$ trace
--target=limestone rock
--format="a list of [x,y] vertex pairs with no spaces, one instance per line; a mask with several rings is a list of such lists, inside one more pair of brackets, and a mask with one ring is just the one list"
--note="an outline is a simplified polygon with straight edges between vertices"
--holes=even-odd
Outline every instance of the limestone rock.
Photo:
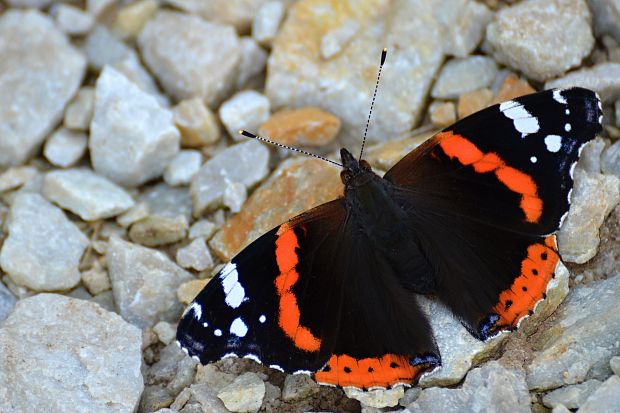
[[85,131],[89,129],[93,114],[95,99],[95,90],[91,87],[84,87],[79,90],[77,94],[69,104],[67,105],[64,116],[64,126],[69,129],[81,131]]
[[202,156],[199,151],[191,150],[181,150],[171,161],[164,172],[164,180],[169,186],[187,185],[190,183],[193,177],[200,169],[202,161]]
[[497,65],[493,59],[485,56],[473,56],[465,58],[450,60],[442,69],[431,93],[434,98],[445,99],[453,99],[465,93],[490,86],[494,80],[498,72]]
[[261,406],[265,392],[265,383],[254,373],[248,372],[238,377],[229,385],[218,392],[217,397],[224,403],[225,407],[233,412],[257,412]]
[[74,165],[83,157],[87,147],[88,139],[85,133],[71,131],[65,128],[60,128],[49,137],[45,144],[43,153],[50,163],[56,166],[65,168]]
[[223,103],[219,109],[219,117],[226,128],[230,136],[237,141],[243,141],[248,138],[240,135],[239,131],[243,129],[253,132],[257,131],[260,125],[264,123],[269,118],[270,110],[270,105],[269,101],[264,95],[252,90],[239,92]]
[[217,119],[210,109],[206,107],[200,98],[191,98],[193,99],[182,100],[173,110],[173,118],[174,122],[181,132],[181,146],[196,148],[215,143],[220,137],[220,128]]

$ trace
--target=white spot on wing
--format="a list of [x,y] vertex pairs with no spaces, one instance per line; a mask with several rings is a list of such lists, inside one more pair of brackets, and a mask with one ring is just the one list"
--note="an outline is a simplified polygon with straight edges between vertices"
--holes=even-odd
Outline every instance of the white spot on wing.
[[559,151],[561,147],[562,142],[562,138],[560,136],[556,135],[548,135],[545,139],[544,141],[548,151],[551,152],[555,153]]
[[265,323],[266,321],[266,317],[265,315],[261,315],[259,318],[259,322],[261,323]]
[[214,329],[214,335],[219,337],[222,336],[222,331],[220,329],[216,329],[215,331]]
[[247,334],[248,330],[247,326],[240,317],[237,317],[231,324],[230,329],[230,333],[235,335],[239,337],[243,337]]
[[537,158],[534,156],[533,155],[530,159],[530,160],[532,163],[536,163],[537,162]]
[[246,354],[248,355],[244,355],[243,358],[252,360],[258,363],[262,363],[261,362],[260,358],[256,355],[252,354]]
[[566,123],[565,126],[565,130],[568,132],[570,132],[572,128],[571,124],[570,123]]
[[207,328],[208,326],[208,322],[203,322],[203,327]]
[[522,138],[529,134],[538,132],[541,129],[537,118],[532,116],[525,108],[524,106],[515,101],[508,101],[500,104],[500,111],[507,117],[513,120],[514,127],[522,134]]
[[269,365],[269,369],[270,368],[281,371],[282,372],[284,372],[284,369],[278,365],[272,364],[273,365]]
[[238,274],[235,263],[229,262],[222,270],[220,277],[223,289],[226,296],[225,301],[227,305],[233,308],[238,308],[245,299],[245,290],[238,280]]
[[567,104],[566,98],[561,94],[561,90],[553,90],[553,98],[558,102],[563,104]]
[[565,111],[566,116],[567,115],[570,115],[570,109],[567,108]]
[[307,370],[298,370],[292,373],[294,375],[303,374],[309,376],[313,373]]
[[194,315],[195,319],[199,321],[201,318],[202,314],[202,310],[201,305],[196,302],[193,302],[189,308],[189,310],[193,310]]
[[200,360],[198,356],[195,355],[191,357],[192,359],[198,362],[200,362]]

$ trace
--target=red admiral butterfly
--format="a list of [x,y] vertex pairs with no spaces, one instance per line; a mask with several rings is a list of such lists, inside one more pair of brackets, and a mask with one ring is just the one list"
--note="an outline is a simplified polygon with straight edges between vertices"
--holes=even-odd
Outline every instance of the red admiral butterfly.
[[446,304],[472,335],[483,341],[505,330],[513,329],[543,299],[559,258],[555,235],[569,208],[573,170],[583,146],[601,130],[601,103],[594,92],[580,88],[539,92],[489,107],[448,127],[404,157],[382,177],[375,174],[365,160],[358,161],[345,149],[341,150],[344,196],[300,215],[266,233],[234,257],[191,303],[179,324],[177,342],[189,354],[204,364],[232,356],[249,358],[285,372],[310,374],[321,384],[367,389],[415,383],[422,374],[439,366],[441,361],[429,322],[417,303],[417,294],[433,295]]

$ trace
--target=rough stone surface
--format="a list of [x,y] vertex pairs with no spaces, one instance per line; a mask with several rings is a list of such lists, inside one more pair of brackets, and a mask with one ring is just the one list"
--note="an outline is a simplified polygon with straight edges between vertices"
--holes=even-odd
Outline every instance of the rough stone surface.
[[610,367],[614,374],[618,376],[620,376],[620,356],[615,356],[610,359]]
[[193,99],[182,100],[173,110],[173,119],[181,134],[181,145],[185,147],[197,148],[214,143],[220,138],[220,128],[217,119],[210,109],[206,107],[201,98],[191,98]]
[[81,277],[82,283],[89,293],[93,295],[97,295],[103,292],[111,290],[111,283],[108,274],[106,270],[103,266],[100,261],[95,261],[94,265],[89,270],[82,272]]
[[226,408],[234,412],[257,412],[261,406],[265,392],[265,383],[254,373],[249,372],[243,374],[235,379],[232,383],[218,392],[217,396],[224,404]]
[[620,406],[620,377],[614,375],[605,381],[586,401],[579,410],[580,413],[596,413],[609,411],[613,411]]
[[268,99],[262,94],[252,90],[239,92],[223,103],[219,109],[219,116],[230,136],[237,141],[243,141],[247,139],[238,132],[243,129],[254,133],[269,117],[270,109],[270,104]]
[[606,174],[612,174],[620,178],[620,141],[616,141],[613,145],[606,149],[601,158],[601,171]]
[[617,42],[620,42],[620,27],[617,22],[620,21],[620,3],[615,0],[588,0],[589,5],[593,15],[594,25],[595,32],[599,35],[608,34],[614,37]]
[[[609,174],[613,174],[614,173],[608,170],[603,170],[602,165],[602,154],[609,145],[609,140],[598,137],[588,143],[583,149],[580,156],[578,166],[588,172],[597,174],[601,172]],[[620,145],[616,147],[620,148]],[[618,175],[620,178],[620,173]]]
[[188,185],[191,181],[193,177],[200,169],[202,162],[202,157],[200,151],[190,150],[181,150],[171,161],[164,172],[164,181],[171,186]]
[[563,387],[552,391],[544,395],[542,400],[544,405],[551,408],[561,405],[569,409],[578,409],[585,401],[602,383],[598,380],[589,380],[582,383]]
[[236,213],[240,211],[242,206],[247,198],[247,191],[244,185],[240,183],[234,182],[230,182],[226,188],[223,195],[222,200],[223,205],[227,207],[231,212]]
[[497,65],[493,59],[485,56],[473,56],[469,57],[450,60],[442,69],[431,93],[432,97],[440,99],[453,99],[465,93],[490,86],[494,80],[498,72]]
[[52,205],[41,196],[34,193],[24,193],[18,195],[13,201],[7,223],[9,237],[5,241],[0,252],[0,266],[16,283],[37,291],[46,290],[60,290],[73,288],[79,281],[80,277],[78,266],[81,257],[88,244],[88,239],[65,215],[60,209]]
[[86,61],[82,54],[71,46],[66,35],[57,29],[52,19],[34,10],[25,11],[9,10],[0,16],[0,62],[0,166],[20,164],[34,153],[43,141],[45,137],[63,116],[64,108],[80,86],[86,67]]
[[590,89],[598,93],[601,99],[605,102],[613,102],[620,97],[620,63],[613,63],[602,63],[586,68],[574,71],[560,78],[550,81],[545,84],[545,89],[554,88],[562,88],[578,86]]
[[179,150],[179,133],[172,123],[172,114],[168,109],[162,108],[153,96],[146,93],[115,69],[106,66],[97,81],[95,111],[91,126],[91,133],[89,145],[93,167],[99,173],[124,186],[136,186],[161,175],[168,164]]
[[6,318],[11,312],[17,301],[14,295],[6,288],[2,282],[0,282],[0,325]]
[[319,146],[327,144],[334,140],[340,129],[340,120],[335,116],[316,107],[305,107],[297,109],[284,109],[273,114],[258,130],[260,136],[270,139],[285,145],[294,146]]
[[203,271],[213,267],[214,263],[210,253],[206,245],[206,240],[203,238],[196,238],[188,245],[177,250],[176,259],[177,263],[182,267],[187,269],[192,268],[197,271]]
[[191,275],[180,268],[161,252],[142,247],[114,237],[110,239],[106,257],[115,300],[121,315],[124,319],[141,328],[146,328],[161,320],[166,321],[177,321],[183,309],[176,299],[176,290],[184,282],[192,279]]
[[145,26],[138,38],[140,49],[146,63],[159,80],[166,91],[176,99],[184,99],[196,96],[202,98],[212,107],[224,99],[236,81],[238,66],[241,55],[238,37],[233,27],[208,22],[198,17],[170,11],[159,11]]
[[209,280],[208,279],[204,280],[192,280],[184,283],[179,287],[177,291],[177,295],[178,299],[182,304],[187,305],[192,301],[205,286]]
[[497,93],[493,103],[499,103],[519,97],[528,94],[536,92],[536,90],[524,79],[519,78],[516,74],[509,72],[502,82]]
[[176,332],[176,327],[170,323],[162,321],[158,323],[153,327],[153,331],[157,334],[158,338],[163,344],[167,345],[173,342],[175,338]]
[[93,114],[95,99],[95,90],[91,87],[84,87],[79,90],[77,94],[69,104],[67,105],[64,116],[64,126],[69,129],[83,131],[85,131],[89,129]]
[[141,335],[139,330],[124,321],[117,315],[107,311],[95,304],[54,294],[42,294],[20,301],[0,329],[0,389],[0,411],[7,412],[25,411],[118,412],[130,412],[136,410],[144,384],[140,372],[141,358]]
[[126,5],[118,10],[113,26],[115,33],[119,33],[122,38],[129,39],[135,39],[139,34],[148,20],[155,14],[159,6],[158,0],[140,0]]
[[189,239],[195,239],[200,237],[206,239],[210,239],[215,232],[217,228],[216,224],[208,220],[198,220],[191,225],[189,232]]
[[526,76],[541,81],[547,80],[562,74],[569,69],[580,64],[583,58],[589,55],[594,43],[590,25],[591,15],[585,0],[527,0],[516,5],[502,9],[487,28],[487,40],[493,50],[493,55],[498,61],[523,72]]
[[147,246],[152,247],[160,246],[175,243],[182,240],[186,235],[188,227],[188,220],[183,216],[168,217],[158,216],[149,216],[132,224],[129,234],[130,240],[136,243]]
[[103,177],[86,168],[51,171],[45,176],[43,190],[45,197],[63,208],[76,214],[86,221],[91,221],[113,217],[126,211],[134,205],[134,201],[125,190]]
[[71,131],[65,128],[60,128],[49,137],[45,144],[43,153],[46,158],[51,163],[56,166],[64,168],[71,166],[78,162],[84,155],[88,141],[86,134],[79,132]]

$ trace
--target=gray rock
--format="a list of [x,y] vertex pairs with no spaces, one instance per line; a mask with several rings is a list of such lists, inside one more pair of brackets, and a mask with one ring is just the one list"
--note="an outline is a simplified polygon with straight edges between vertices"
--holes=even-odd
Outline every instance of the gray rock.
[[224,404],[227,409],[233,412],[257,412],[261,406],[265,393],[265,384],[256,373],[248,372],[238,377],[230,384],[218,392],[217,396]]
[[158,336],[159,341],[166,345],[170,344],[175,339],[176,331],[176,326],[171,324],[167,322],[161,321],[156,324],[153,328],[153,332]]
[[176,291],[183,282],[193,279],[190,274],[180,268],[175,264],[163,253],[133,244],[114,237],[110,239],[106,257],[116,305],[124,319],[141,328],[145,328],[153,325],[159,321],[176,321],[182,312],[182,306],[176,299]]
[[279,1],[268,1],[259,8],[252,22],[252,37],[258,42],[265,45],[270,45],[277,33],[282,20],[286,11],[283,3]]
[[573,289],[562,307],[556,311],[557,320],[551,328],[535,340],[531,340],[532,348],[538,348],[531,363],[527,367],[527,382],[529,388],[542,390],[553,389],[568,384],[574,384],[591,379],[603,380],[611,374],[609,363],[610,358],[618,353],[620,330],[620,318],[616,317],[620,309],[620,303],[617,299],[620,293],[620,276],[614,276],[589,286],[579,285]]
[[117,315],[107,311],[94,303],[53,294],[40,294],[20,301],[0,329],[0,389],[0,411],[9,412],[23,411],[94,412],[130,412],[136,410],[143,388],[143,382],[140,370],[142,360],[140,347],[141,335],[139,330],[124,321]]
[[620,356],[615,356],[610,359],[610,367],[614,374],[618,376],[620,376]]
[[608,174],[612,174],[620,178],[620,141],[616,141],[615,143],[606,149],[601,158],[601,169],[603,173]]
[[74,131],[64,128],[60,128],[51,135],[47,140],[45,144],[43,153],[47,160],[53,165],[64,168],[74,165],[83,157],[87,147],[88,139],[85,133]]
[[54,1],[52,0],[7,0],[6,3],[14,7],[26,7],[41,8],[45,7],[49,5]]
[[579,410],[580,413],[590,413],[611,412],[615,412],[619,411],[620,403],[620,377],[614,375],[605,381],[586,401]]
[[588,68],[574,71],[560,78],[550,81],[545,84],[545,89],[554,88],[562,88],[578,86],[590,89],[598,93],[601,99],[606,103],[613,102],[620,97],[620,63],[601,63]]
[[203,271],[211,268],[215,265],[213,259],[206,245],[206,240],[203,238],[196,238],[188,245],[177,250],[176,259],[177,263],[182,267],[188,269],[192,268],[197,271]]
[[145,376],[145,381],[150,384],[167,383],[166,388],[171,395],[175,396],[180,393],[186,387],[190,386],[195,376],[196,366],[197,363],[180,350],[179,346],[173,342],[162,349],[159,354],[159,360],[152,365],[148,370]]
[[100,260],[97,260],[89,270],[82,272],[81,277],[82,282],[84,286],[90,294],[96,295],[111,289],[111,283],[108,275],[106,270]]
[[451,12],[445,8],[441,9],[442,16],[437,16],[440,18],[446,18],[448,22],[448,33],[444,41],[444,49],[447,54],[459,57],[465,57],[472,53],[480,43],[485,33],[487,25],[492,19],[494,14],[488,7],[481,3],[474,1],[461,0],[459,7],[453,7],[451,11],[458,15],[446,15]]
[[282,390],[282,400],[286,402],[291,402],[305,399],[318,392],[319,392],[319,385],[307,375],[303,374],[298,374],[296,375],[288,375],[286,376]]
[[454,99],[465,93],[489,86],[493,83],[498,72],[498,68],[494,60],[485,56],[472,56],[467,58],[457,59],[453,59],[447,62],[441,71],[431,93],[434,98],[445,99]]
[[191,394],[195,400],[197,400],[202,408],[201,412],[220,413],[230,413],[230,410],[227,409],[223,403],[217,396],[215,392],[205,384],[192,384],[190,388]]
[[238,132],[243,129],[253,132],[256,132],[260,126],[269,118],[270,112],[270,104],[268,99],[262,94],[252,90],[245,90],[237,93],[219,107],[219,117],[231,137],[237,141],[244,141],[248,139]]
[[89,129],[93,114],[95,99],[95,90],[91,87],[84,87],[79,90],[77,94],[69,104],[67,105],[64,116],[64,126],[69,129],[81,131],[85,131]]
[[142,394],[139,407],[139,411],[144,412],[154,412],[166,406],[170,406],[174,400],[174,398],[166,388],[162,385],[147,385]]
[[106,291],[94,296],[91,300],[92,302],[96,303],[106,310],[112,312],[117,312],[112,291]]
[[363,408],[380,409],[386,407],[392,407],[397,405],[399,400],[404,396],[404,386],[397,386],[390,389],[382,389],[363,391],[353,387],[345,387],[344,391],[347,397],[359,400]]
[[47,199],[76,214],[86,221],[93,221],[113,217],[126,211],[134,205],[132,197],[122,188],[105,178],[86,168],[77,168],[61,171],[54,171],[47,173],[44,180],[43,193]]
[[181,150],[171,161],[164,172],[164,180],[169,186],[188,185],[193,177],[200,169],[202,162],[202,156],[199,151],[191,150]]
[[106,66],[97,80],[95,110],[92,122],[89,147],[93,166],[97,172],[124,186],[136,186],[161,175],[168,164],[178,152],[180,136],[172,121],[172,114],[168,109],[162,108],[154,97],[141,89],[116,70]]
[[222,202],[223,200],[223,205],[227,207],[231,212],[236,213],[240,212],[242,206],[247,198],[247,191],[244,185],[236,182],[231,182],[227,187],[223,195]]
[[550,408],[553,408],[559,405],[562,405],[570,409],[578,409],[585,401],[601,384],[600,380],[589,380],[582,383],[559,388],[544,395],[542,400],[544,405]]
[[173,218],[158,216],[150,216],[133,224],[129,233],[129,237],[132,242],[151,247],[160,246],[178,242],[185,238],[189,224],[186,218],[182,216],[178,216]]
[[600,36],[608,34],[614,37],[620,43],[620,27],[617,22],[620,21],[620,3],[615,0],[588,0],[589,5],[593,15],[594,25],[594,29],[597,35]]
[[64,108],[80,86],[86,67],[86,61],[82,54],[72,47],[66,35],[57,29],[52,19],[35,10],[22,11],[9,9],[0,16],[0,36],[3,40],[0,44],[0,166],[17,165],[23,162],[35,152],[51,129],[62,119]]
[[[609,140],[597,137],[588,143],[583,149],[580,156],[578,166],[588,172],[597,174],[601,172],[602,168],[601,163],[601,156],[603,152],[609,145]],[[620,169],[619,171],[619,177],[620,175]],[[604,172],[605,173],[611,173],[609,172]]]
[[81,256],[88,245],[88,238],[67,218],[63,212],[36,193],[23,193],[16,196],[11,207],[7,225],[9,235],[0,252],[0,266],[16,283],[37,291],[48,290],[61,290],[73,288],[81,280],[78,268]]
[[192,201],[188,188],[172,187],[163,183],[147,188],[140,196],[140,201],[146,205],[149,211],[149,215],[153,216],[175,218],[181,216],[185,217],[189,222],[192,212]]
[[590,25],[591,15],[585,0],[529,0],[500,10],[487,28],[487,39],[496,60],[522,72],[528,77],[541,81],[555,77],[580,64],[583,58],[589,55],[594,43]]
[[408,411],[412,413],[434,411],[446,413],[467,411],[488,412],[507,413],[530,412],[530,396],[525,381],[525,375],[522,370],[505,368],[498,361],[492,361],[469,372],[461,388],[453,389],[433,387],[423,390],[417,400],[408,406]]
[[216,224],[210,221],[206,220],[198,220],[190,227],[189,234],[189,239],[195,239],[201,237],[208,240],[215,232],[217,228]]
[[415,386],[417,387],[412,387],[406,390],[404,396],[399,400],[399,404],[406,407],[418,399],[423,389],[419,387]]
[[558,246],[563,259],[569,262],[584,263],[596,255],[600,240],[599,235],[599,229],[605,218],[614,208],[620,200],[620,180],[617,176],[591,173],[586,172],[577,167],[574,172],[574,184],[571,207],[558,235]]
[[265,178],[268,172],[269,150],[259,142],[254,139],[231,146],[207,161],[193,179],[190,187],[193,203],[193,212],[195,216],[200,216],[205,210],[219,206],[222,202],[222,198],[229,183],[234,182],[240,183],[248,188]]
[[141,53],[146,63],[168,93],[178,100],[196,96],[200,97],[213,107],[227,95],[235,83],[241,55],[238,37],[233,27],[208,22],[198,17],[170,11],[159,11],[145,26],[138,39]]
[[6,319],[11,312],[17,301],[13,294],[6,288],[2,282],[0,282],[0,325],[4,319]]

